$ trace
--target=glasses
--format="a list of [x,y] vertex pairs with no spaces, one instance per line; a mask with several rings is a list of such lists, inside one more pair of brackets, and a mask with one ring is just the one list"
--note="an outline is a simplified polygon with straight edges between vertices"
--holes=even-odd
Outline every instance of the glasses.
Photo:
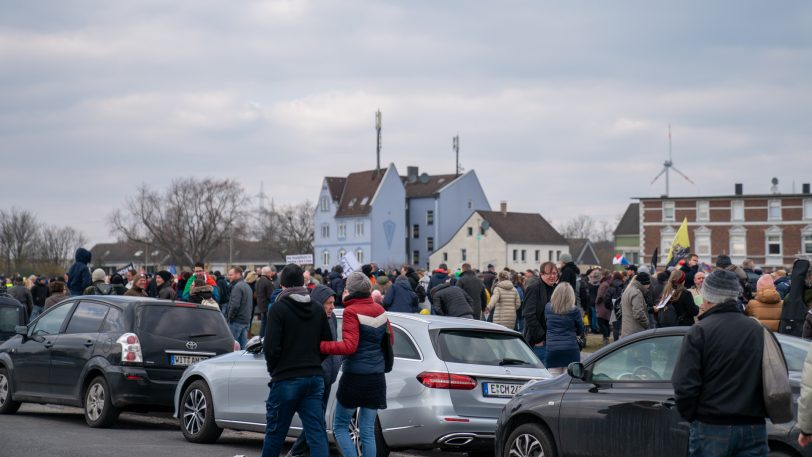
[[550,271],[550,272],[543,273],[540,275],[545,276],[558,276],[558,272],[554,271]]

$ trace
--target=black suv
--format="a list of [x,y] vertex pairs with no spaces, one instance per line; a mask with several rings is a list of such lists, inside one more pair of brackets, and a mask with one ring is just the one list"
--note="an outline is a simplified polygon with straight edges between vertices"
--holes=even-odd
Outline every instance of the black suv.
[[122,410],[143,411],[172,410],[173,396],[176,384],[186,367],[196,362],[239,349],[218,309],[188,303],[124,296],[80,296],[67,299],[49,309],[28,325],[15,328],[18,335],[0,345],[0,414],[15,413],[22,402],[66,404],[83,408],[87,424],[92,427],[107,427],[113,424]]

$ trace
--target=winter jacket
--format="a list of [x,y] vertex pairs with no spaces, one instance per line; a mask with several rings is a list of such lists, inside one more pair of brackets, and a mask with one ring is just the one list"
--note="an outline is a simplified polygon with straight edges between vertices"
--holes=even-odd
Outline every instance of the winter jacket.
[[172,300],[176,300],[177,294],[169,282],[165,282],[160,286],[158,287],[157,298],[161,299]]
[[442,283],[431,290],[430,295],[432,298],[432,309],[434,314],[444,316],[469,318],[473,318],[473,312],[472,310],[474,303],[473,299],[462,289],[456,286],[453,286],[447,283]]
[[240,277],[231,287],[228,305],[227,318],[227,323],[231,323],[247,325],[250,323],[253,311],[253,292],[248,284]]
[[[325,380],[325,388],[335,383],[343,360],[342,356],[331,355],[325,358],[322,363],[322,368]],[[337,319],[335,314],[331,314],[328,318],[328,322],[332,338],[331,340],[334,341],[337,339]]]
[[542,281],[541,281],[528,288],[525,293],[525,300],[522,313],[525,321],[524,333],[524,337],[527,343],[531,346],[545,342],[546,338],[546,326],[545,307],[551,297],[553,288],[552,288]]
[[126,296],[147,297],[149,297],[148,296],[145,289],[138,288],[137,286],[133,285],[133,287],[128,290],[124,295]]
[[[698,271],[700,265],[695,265],[692,267],[687,265],[687,263],[679,269],[685,274],[685,280],[684,285],[687,290],[695,286],[694,279],[695,275]],[[655,302],[657,299],[655,296]]]
[[595,305],[597,317],[604,320],[609,321],[611,316],[611,302],[607,308],[605,300],[606,294],[611,282],[611,278],[607,277],[608,278],[602,278],[597,292],[596,301]]
[[267,368],[273,382],[297,377],[316,376],[324,376],[322,362],[327,358],[320,352],[320,343],[333,340],[329,322],[323,308],[311,300],[307,290],[303,288],[290,288],[288,294],[283,296],[268,311],[263,345]]
[[102,281],[97,281],[95,282],[84,290],[83,295],[115,295],[113,285],[105,283],[102,279]]
[[683,341],[672,377],[677,409],[684,420],[691,422],[698,420],[704,423],[718,425],[763,424],[766,414],[763,400],[762,383],[762,357],[764,341],[764,331],[761,325],[743,314],[737,301],[730,300],[714,306],[700,316],[698,323],[690,328]]
[[665,313],[668,307],[660,309],[657,313],[659,322],[658,327],[679,326],[689,326],[694,324],[694,318],[699,314],[699,307],[696,306],[693,295],[690,291],[683,288],[677,300],[673,300],[673,295],[669,306],[673,307],[676,317],[676,322],[670,323],[663,322],[666,317]]
[[492,322],[501,325],[510,329],[514,328],[516,321],[516,313],[521,304],[518,293],[515,288],[512,282],[508,280],[504,280],[497,283],[490,301],[487,306],[487,310],[493,313],[493,317]]
[[[187,301],[191,303],[202,304],[204,300],[213,300],[213,287],[209,285],[202,286],[194,286],[190,289],[190,293],[189,298]],[[215,301],[212,305],[219,310],[219,306],[217,306]]]
[[803,321],[805,320],[807,312],[807,306],[804,299],[805,285],[805,280],[809,270],[810,264],[808,260],[799,259],[794,262],[792,270],[790,292],[784,300],[781,315],[781,321],[779,325],[779,332],[796,336],[800,336],[803,331]]
[[429,291],[429,301],[433,303],[433,298],[431,292],[435,287],[448,281],[449,275],[447,271],[438,269],[434,271],[430,278],[427,290]]
[[386,292],[383,301],[383,306],[387,311],[396,312],[414,313],[419,312],[419,306],[417,294],[411,288],[409,280],[405,277],[401,276],[395,282]]
[[260,315],[265,315],[273,293],[274,287],[273,282],[266,275],[262,275],[257,279],[255,289],[257,306],[259,310]]
[[34,306],[43,306],[49,294],[48,287],[43,284],[35,283],[31,290]]
[[[212,286],[212,291],[213,297],[219,304],[220,292],[218,291],[217,284],[215,279],[207,274],[204,274],[204,279],[207,285]],[[196,279],[195,276],[191,276],[187,282],[181,295],[181,299],[184,301],[190,301],[190,290],[193,286]]]
[[781,299],[784,300],[789,293],[790,289],[790,278],[783,276],[785,277],[780,277],[774,281],[775,287],[779,294]]
[[47,310],[60,302],[70,297],[70,295],[66,293],[56,293],[58,294],[53,294],[49,296],[46,300],[44,305],[43,310]]
[[373,301],[371,297],[367,295],[357,294],[346,297],[342,327],[342,340],[333,342],[322,342],[320,347],[323,354],[348,356],[343,363],[343,369],[344,373],[365,374],[383,374],[385,370],[385,364],[382,343],[384,336],[389,333],[390,343],[394,342],[390,324],[384,309]]
[[494,282],[496,281],[497,275],[491,271],[487,271],[483,273],[483,282],[487,290],[489,290],[489,291],[493,289]]
[[621,339],[649,328],[649,321],[647,311],[647,304],[645,298],[645,288],[636,280],[632,280],[623,293],[621,300],[622,315],[621,332]]
[[545,307],[545,316],[547,328],[546,343],[547,352],[572,350],[581,351],[575,336],[584,334],[583,316],[580,309],[576,307],[565,314],[557,314],[553,311],[552,304],[548,303]]
[[759,321],[773,332],[777,332],[779,327],[783,303],[778,292],[775,288],[765,288],[756,291],[754,298],[748,302],[745,312],[748,316],[756,317]]
[[8,295],[20,302],[22,304],[26,306],[27,311],[27,315],[30,316],[32,312],[34,304],[32,295],[29,289],[23,285],[19,284],[20,285],[15,285],[8,290]]
[[71,266],[67,273],[68,277],[67,285],[71,295],[83,295],[84,289],[91,285],[91,275],[87,264],[90,263],[92,255],[89,251],[83,248],[77,248],[75,255],[75,261]]
[[577,279],[580,274],[580,270],[575,263],[571,262],[567,262],[561,269],[561,273],[560,277],[559,282],[568,282],[572,287],[574,292],[576,289],[576,283]]
[[[800,394],[798,399],[797,416],[797,421],[795,425],[800,431],[807,435],[812,434],[812,351],[808,351],[804,364],[801,380]],[[808,314],[807,320],[811,316]]]
[[343,306],[342,297],[344,290],[345,283],[344,279],[341,274],[333,271],[331,271],[328,277],[328,286],[335,292],[336,296],[336,307],[340,307]]
[[745,273],[751,291],[757,291],[757,282],[761,275],[757,273],[753,270],[748,268],[746,269],[742,268]]
[[[472,310],[474,319],[479,320],[483,311],[488,304],[486,296],[484,283],[476,277],[476,274],[472,271],[463,271],[456,282],[456,286],[462,288],[473,300]],[[514,314],[514,321],[515,319],[515,312]],[[513,328],[512,326],[508,328]]]

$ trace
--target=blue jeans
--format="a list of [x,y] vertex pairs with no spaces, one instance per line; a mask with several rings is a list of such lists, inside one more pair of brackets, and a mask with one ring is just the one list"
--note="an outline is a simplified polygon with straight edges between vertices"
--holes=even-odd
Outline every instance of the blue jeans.
[[[304,433],[300,433],[291,449],[290,449],[289,453],[295,456],[302,455],[306,454],[309,450]],[[326,408],[329,398],[331,386],[326,384],[322,398],[322,405],[323,415],[325,411],[326,413]]]
[[546,345],[544,346],[532,346],[532,350],[537,357],[539,358],[542,363],[546,366],[546,353],[547,355]]
[[229,323],[229,327],[231,331],[233,338],[240,344],[240,348],[244,349],[247,342],[247,332],[249,327],[248,324],[233,323]]
[[350,421],[357,409],[351,408],[346,408],[336,401],[335,414],[333,424],[334,433],[337,444],[341,451],[343,457],[373,457],[376,455],[375,432],[375,420],[377,416],[377,409],[359,408],[357,421],[360,434],[362,456],[359,456],[355,446],[350,437],[349,430]]
[[29,321],[33,320],[34,319],[40,314],[44,311],[42,306],[35,306],[37,305],[33,306],[31,315],[29,319]]
[[689,457],[710,457],[723,456],[746,457],[766,457],[769,452],[766,427],[764,424],[758,425],[712,425],[695,421],[690,425],[689,444]]
[[263,444],[262,457],[278,457],[287,434],[294,414],[298,412],[312,457],[329,457],[329,450],[326,435],[322,402],[324,390],[324,381],[322,376],[309,376],[271,382],[269,395],[266,404],[266,434]]

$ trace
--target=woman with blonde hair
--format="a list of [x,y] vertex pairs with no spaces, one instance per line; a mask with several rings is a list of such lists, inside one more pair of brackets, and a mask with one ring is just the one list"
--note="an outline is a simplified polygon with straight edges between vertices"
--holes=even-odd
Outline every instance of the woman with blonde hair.
[[575,293],[570,283],[562,282],[553,291],[550,301],[545,308],[545,313],[547,329],[546,342],[546,367],[551,374],[556,375],[563,374],[570,363],[580,361],[580,346],[576,337],[584,334],[583,319],[580,308],[575,307]]
[[499,324],[509,329],[513,329],[516,323],[516,314],[522,302],[511,278],[511,273],[507,271],[501,271],[498,275],[497,282],[494,286],[494,290],[486,309],[487,313],[493,313],[492,322]]
[[693,295],[685,288],[685,273],[680,270],[674,270],[671,273],[662,293],[660,303],[654,308],[657,314],[659,327],[686,326],[693,325],[695,316],[699,315],[699,310],[695,304]]

